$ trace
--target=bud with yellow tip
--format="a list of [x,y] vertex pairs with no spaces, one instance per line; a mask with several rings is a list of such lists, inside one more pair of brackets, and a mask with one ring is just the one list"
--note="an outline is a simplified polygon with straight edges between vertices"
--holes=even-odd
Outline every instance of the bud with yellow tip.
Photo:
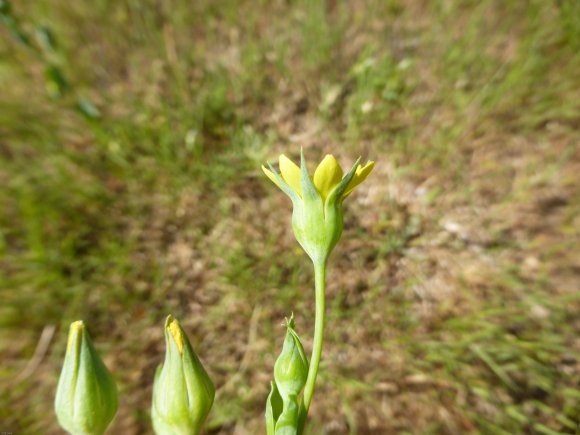
[[155,432],[159,435],[186,435],[198,434],[213,404],[216,389],[193,349],[179,322],[171,316],[167,316],[165,324],[166,353],[164,363],[159,366],[156,372],[153,389],[152,420]]
[[70,326],[66,353],[57,389],[55,401],[55,410],[59,423],[65,430],[74,435],[102,435],[116,414],[118,401],[116,385],[110,373],[98,355],[82,321],[75,321]]

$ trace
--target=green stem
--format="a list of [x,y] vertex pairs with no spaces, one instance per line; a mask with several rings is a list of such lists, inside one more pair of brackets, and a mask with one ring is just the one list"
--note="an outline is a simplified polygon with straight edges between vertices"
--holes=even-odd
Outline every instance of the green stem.
[[313,349],[309,365],[309,369],[304,391],[300,415],[299,433],[302,433],[309,408],[311,403],[320,362],[322,350],[324,330],[325,300],[325,285],[326,261],[314,262],[315,282],[315,300],[316,304],[315,313],[315,323]]

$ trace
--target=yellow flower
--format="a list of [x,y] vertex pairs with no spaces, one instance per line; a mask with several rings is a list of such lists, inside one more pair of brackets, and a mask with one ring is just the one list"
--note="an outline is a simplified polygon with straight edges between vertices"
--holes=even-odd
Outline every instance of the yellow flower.
[[[343,178],[343,171],[339,163],[333,155],[327,154],[317,167],[314,173],[313,183],[324,202],[333,189],[340,183]],[[286,183],[300,196],[302,196],[301,179],[301,170],[295,163],[283,154],[279,158],[279,164],[281,176]],[[356,166],[356,170],[352,178],[349,182],[341,198],[346,197],[360,184],[370,175],[375,165],[375,161],[369,161],[363,166],[359,164]],[[262,165],[262,169],[269,179],[282,188],[274,172]]]
[[294,206],[292,223],[294,232],[298,241],[315,263],[325,263],[335,245],[341,236],[343,224],[342,201],[361,183],[367,178],[374,168],[374,161],[369,161],[365,166],[359,165],[360,157],[347,174],[343,176],[343,170],[334,156],[327,154],[315,170],[313,178],[309,175],[303,153],[301,151],[301,166],[299,167],[283,154],[279,159],[280,175],[269,164],[269,169],[262,165],[263,172],[282,190],[291,198]]

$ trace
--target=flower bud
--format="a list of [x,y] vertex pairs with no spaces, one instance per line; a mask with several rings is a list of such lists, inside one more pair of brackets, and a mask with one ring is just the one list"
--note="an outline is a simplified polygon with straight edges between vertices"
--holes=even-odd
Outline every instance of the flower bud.
[[297,433],[300,421],[298,397],[306,382],[308,374],[308,364],[303,347],[298,336],[294,330],[294,321],[293,316],[287,321],[287,331],[282,351],[275,364],[274,375],[275,380],[272,384],[272,388],[266,404],[266,423],[267,435],[289,435]]
[[302,345],[298,336],[294,330],[294,320],[292,316],[287,322],[287,331],[282,351],[275,364],[274,371],[274,376],[277,387],[282,398],[286,402],[287,398],[293,395],[298,396],[305,385],[308,373],[308,362]]
[[182,435],[198,434],[213,404],[216,389],[193,349],[179,322],[171,316],[168,316],[165,323],[165,329],[166,351],[164,363],[157,368],[153,389],[152,420],[155,432],[160,435]]
[[67,431],[74,435],[99,435],[103,434],[117,412],[117,390],[116,385],[110,373],[98,355],[94,347],[82,321],[75,321],[70,325],[66,354],[56,393],[55,404],[55,410],[60,425]]

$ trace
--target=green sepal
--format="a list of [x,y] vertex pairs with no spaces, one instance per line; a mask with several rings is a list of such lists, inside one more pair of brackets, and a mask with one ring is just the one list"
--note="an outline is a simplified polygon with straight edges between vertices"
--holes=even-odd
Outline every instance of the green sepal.
[[267,399],[265,418],[266,418],[266,423],[267,435],[275,435],[275,431],[276,423],[279,417],[283,410],[283,401],[280,395],[276,385],[275,381],[271,381],[271,391]]
[[333,247],[333,229],[326,225],[324,213],[324,206],[322,198],[313,183],[308,171],[303,151],[301,149],[301,157],[300,174],[302,194],[301,201],[294,204],[294,208],[292,218],[292,226],[297,240],[312,260],[317,263],[326,261]]
[[299,412],[298,399],[296,395],[290,395],[284,403],[284,409],[282,413],[278,419],[276,423],[275,435],[296,435],[298,431],[298,422]]
[[302,197],[304,201],[311,201],[318,202],[322,203],[322,199],[313,182],[309,174],[303,150],[301,147],[301,162],[300,169],[301,181]]
[[271,163],[268,162],[268,167],[275,177],[279,184],[279,187],[288,195],[295,205],[300,201],[300,197],[285,181],[281,176],[274,168]]
[[348,187],[349,184],[356,172],[356,170],[360,163],[362,157],[359,157],[348,172],[329,194],[326,200],[325,207],[325,212],[328,211],[329,206],[335,205],[340,203],[343,198],[343,195]]

